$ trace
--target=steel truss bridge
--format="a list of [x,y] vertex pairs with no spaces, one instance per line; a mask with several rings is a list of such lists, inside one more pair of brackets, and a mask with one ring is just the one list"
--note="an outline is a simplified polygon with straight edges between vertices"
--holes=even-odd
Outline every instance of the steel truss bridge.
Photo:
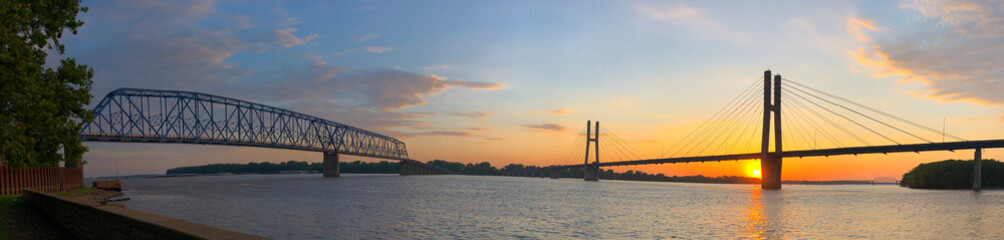
[[397,160],[410,166],[402,168],[402,175],[444,173],[449,171],[409,159],[405,143],[397,139],[355,127],[305,114],[257,103],[209,94],[185,91],[120,88],[106,95],[94,109],[94,118],[83,125],[80,135],[82,141],[117,142],[177,143],[263,147],[320,152],[325,152],[326,174],[329,155],[334,154],[333,161],[337,162],[337,154],[341,154]]

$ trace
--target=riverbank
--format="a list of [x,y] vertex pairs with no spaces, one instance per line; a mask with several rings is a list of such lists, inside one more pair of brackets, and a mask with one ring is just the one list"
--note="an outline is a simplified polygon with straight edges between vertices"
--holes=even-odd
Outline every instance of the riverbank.
[[6,195],[0,197],[0,240],[13,239],[78,239],[60,224],[47,216],[36,208],[32,207],[26,202],[20,199],[21,195]]

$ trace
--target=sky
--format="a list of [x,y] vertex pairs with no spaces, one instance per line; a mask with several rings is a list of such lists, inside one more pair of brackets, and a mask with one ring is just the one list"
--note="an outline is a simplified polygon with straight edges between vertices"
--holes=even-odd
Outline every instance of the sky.
[[[71,57],[95,69],[92,106],[110,91],[123,87],[197,91],[256,102],[301,112],[395,137],[406,142],[411,158],[423,161],[437,159],[466,163],[489,162],[498,167],[511,163],[542,165],[578,162],[574,155],[587,120],[600,121],[605,132],[642,158],[665,157],[683,140],[770,69],[788,79],[969,140],[1000,139],[1004,134],[1004,40],[1004,3],[961,1],[310,1],[201,1],[112,0],[82,2],[90,11],[78,15],[85,23],[76,35],[64,34],[65,55],[51,54],[49,62]],[[321,153],[247,147],[87,142],[85,173],[87,177],[165,172],[169,168],[202,164],[322,160]],[[920,163],[956,158],[972,159],[972,151],[941,152],[786,159],[782,180],[868,180],[880,177],[898,177]],[[753,161],[615,167],[615,171],[637,170],[668,175],[748,176],[759,163]],[[847,136],[831,141],[818,141],[820,132],[840,132],[825,126],[811,137],[814,147],[832,147],[841,141],[850,146],[860,146]],[[809,147],[804,130],[785,137],[787,146]],[[629,160],[615,151],[603,151],[601,161]],[[893,144],[877,135],[863,138],[875,144]],[[1001,158],[1003,150],[986,150],[984,158]],[[743,152],[745,148],[726,146],[716,153]],[[714,122],[719,125],[756,126],[740,122]],[[919,143],[917,139],[894,138],[903,143]],[[923,137],[940,140],[940,134],[929,132]],[[342,161],[376,160],[347,156]]]

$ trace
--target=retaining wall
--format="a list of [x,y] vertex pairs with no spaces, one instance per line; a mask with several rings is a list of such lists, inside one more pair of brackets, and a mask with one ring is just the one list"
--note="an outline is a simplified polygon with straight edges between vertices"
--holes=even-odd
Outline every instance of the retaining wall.
[[201,225],[181,220],[110,205],[101,205],[97,203],[74,199],[56,194],[46,193],[25,189],[22,193],[22,198],[64,226],[70,231],[82,239],[225,239],[268,239],[262,237]]

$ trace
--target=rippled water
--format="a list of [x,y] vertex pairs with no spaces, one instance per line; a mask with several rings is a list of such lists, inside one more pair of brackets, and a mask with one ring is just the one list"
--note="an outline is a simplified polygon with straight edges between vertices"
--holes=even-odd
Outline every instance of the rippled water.
[[554,239],[583,238],[595,239],[736,238],[789,238],[944,239],[1004,239],[1004,191],[994,190],[976,193],[963,190],[951,191],[913,190],[894,186],[850,185],[826,186],[786,185],[779,191],[762,191],[753,185],[664,183],[616,181],[585,182],[580,179],[559,179],[464,176],[343,175],[339,179],[326,179],[316,175],[266,175],[139,179],[123,179],[128,208],[164,215],[222,228],[279,239],[436,238],[531,238]]

